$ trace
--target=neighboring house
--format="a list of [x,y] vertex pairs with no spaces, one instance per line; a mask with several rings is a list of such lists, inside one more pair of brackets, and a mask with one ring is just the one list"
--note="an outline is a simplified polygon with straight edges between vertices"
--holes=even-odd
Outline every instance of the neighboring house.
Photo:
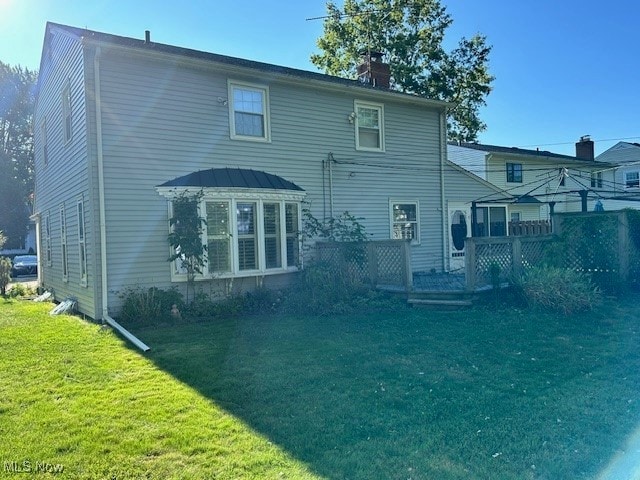
[[609,195],[610,199],[608,202],[613,207],[610,209],[631,208],[640,209],[640,143],[621,142],[621,141],[596,157],[596,161],[611,165],[610,170],[613,176],[613,180],[609,185]]
[[303,263],[298,237],[305,207],[319,220],[348,211],[361,219],[372,239],[410,239],[413,270],[450,270],[449,207],[497,192],[490,184],[446,162],[446,103],[372,86],[385,84],[384,80],[368,83],[155,43],[147,31],[144,39],[133,39],[50,23],[45,32],[35,113],[36,171],[36,213],[40,258],[40,281],[60,299],[75,297],[80,311],[96,320],[118,314],[122,293],[131,288],[183,286],[187,277],[178,264],[166,261],[170,254],[168,239],[172,198],[184,192],[204,192],[199,211],[207,221],[203,239],[208,245],[208,262],[198,279],[207,292],[283,285]]
[[[576,145],[576,157],[543,151],[472,143],[448,144],[448,159],[500,189],[504,194],[477,200],[503,207],[503,211],[495,209],[495,213],[506,217],[510,222],[548,220],[551,208],[556,212],[582,211],[584,200],[589,211],[593,210],[598,201],[604,202],[602,193],[607,189],[607,182],[612,174],[608,166],[594,160],[594,144],[588,137],[583,137]],[[484,210],[482,215],[491,217],[491,211]],[[516,198],[509,200],[511,196]]]

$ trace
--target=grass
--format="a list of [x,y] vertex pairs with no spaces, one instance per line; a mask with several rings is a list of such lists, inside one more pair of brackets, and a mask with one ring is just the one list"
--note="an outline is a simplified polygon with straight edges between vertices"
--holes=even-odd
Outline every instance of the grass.
[[0,304],[0,411],[3,419],[0,430],[0,460],[40,460],[63,465],[68,478],[175,478],[522,479],[593,478],[603,470],[640,424],[640,315],[636,314],[637,297],[623,305],[613,304],[588,316],[563,318],[513,310],[442,312],[415,309],[400,313],[322,318],[252,317],[135,331],[153,350],[145,355],[130,349],[111,333],[73,317],[49,317],[44,306],[17,302]]

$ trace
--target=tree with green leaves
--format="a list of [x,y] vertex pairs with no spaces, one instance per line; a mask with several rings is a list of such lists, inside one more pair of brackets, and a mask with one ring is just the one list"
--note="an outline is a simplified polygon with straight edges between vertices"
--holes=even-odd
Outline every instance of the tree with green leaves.
[[168,240],[173,252],[167,260],[171,262],[176,261],[180,262],[180,266],[185,270],[187,277],[187,292],[186,299],[189,303],[188,289],[194,290],[195,278],[197,274],[201,274],[207,259],[206,254],[207,246],[201,241],[206,221],[199,213],[198,206],[204,195],[202,191],[196,193],[182,192],[172,200],[172,210],[173,214],[169,221],[171,229]]
[[356,78],[356,67],[361,61],[362,53],[369,51],[382,52],[387,56],[391,71],[391,88],[404,92],[447,101],[453,104],[448,117],[448,132],[450,140],[477,141],[478,133],[486,129],[486,125],[479,118],[480,107],[484,106],[494,77],[489,74],[488,63],[491,47],[487,44],[485,36],[477,34],[471,38],[462,38],[455,49],[446,51],[443,45],[446,29],[454,22],[439,0],[344,0],[344,11],[331,1],[327,3],[328,16],[324,19],[324,34],[316,41],[322,53],[311,55],[311,62],[329,74],[349,78]]
[[0,228],[7,236],[7,248],[17,248],[23,244],[27,231],[29,212],[29,201],[34,190],[34,148],[32,123],[35,100],[34,91],[38,73],[21,67],[12,67],[0,61]]

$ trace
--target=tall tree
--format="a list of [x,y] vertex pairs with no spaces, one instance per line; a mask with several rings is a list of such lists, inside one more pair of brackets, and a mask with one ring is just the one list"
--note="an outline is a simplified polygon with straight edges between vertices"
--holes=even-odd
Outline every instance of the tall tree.
[[446,31],[453,20],[439,0],[344,0],[344,12],[331,1],[327,3],[328,15],[324,22],[324,35],[318,39],[317,44],[322,53],[311,55],[311,62],[329,74],[356,79],[356,67],[360,63],[362,52],[375,51],[386,54],[390,64],[393,88],[405,92],[452,102],[454,106],[450,110],[448,120],[448,133],[451,140],[476,141],[478,133],[487,128],[479,117],[480,107],[484,106],[494,77],[489,74],[488,63],[491,47],[487,44],[485,36],[478,34],[469,39],[463,37],[454,49],[447,52],[443,46]]
[[37,76],[36,72],[18,66],[14,67],[0,62],[0,230],[3,230],[7,238],[6,248],[17,248],[22,245],[27,231],[29,211],[28,207],[30,198],[34,188],[34,148],[32,123],[35,100],[34,92]]

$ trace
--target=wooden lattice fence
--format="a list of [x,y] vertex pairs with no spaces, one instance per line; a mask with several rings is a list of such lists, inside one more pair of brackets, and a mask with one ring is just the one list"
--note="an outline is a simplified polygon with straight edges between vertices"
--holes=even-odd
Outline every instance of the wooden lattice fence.
[[615,212],[564,213],[554,215],[553,225],[554,235],[548,235],[468,238],[465,243],[466,257],[466,284],[468,290],[475,290],[491,284],[491,269],[495,265],[499,268],[501,277],[519,276],[525,269],[545,263],[588,273],[598,278],[601,282],[611,282],[628,281],[633,247],[629,240],[629,224],[625,211]]
[[410,248],[408,240],[385,240],[381,241],[355,242],[317,242],[315,246],[316,254],[314,259],[339,273],[346,274],[354,281],[371,284],[377,287],[395,290],[408,291],[412,284],[412,275],[410,261]]

